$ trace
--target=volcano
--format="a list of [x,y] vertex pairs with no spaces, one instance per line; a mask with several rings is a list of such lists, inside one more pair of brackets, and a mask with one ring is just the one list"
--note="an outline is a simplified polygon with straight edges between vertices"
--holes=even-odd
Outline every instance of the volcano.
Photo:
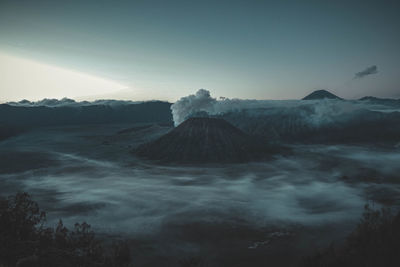
[[154,160],[158,160],[164,162],[189,163],[199,163],[246,162],[254,160],[258,160],[266,157],[272,153],[277,152],[275,148],[263,141],[248,135],[239,129],[222,119],[214,118],[189,118],[171,131],[153,142],[141,145],[135,151],[138,156]]
[[333,94],[326,90],[316,90],[302,99],[303,100],[310,100],[327,99],[336,99],[340,100],[343,99]]

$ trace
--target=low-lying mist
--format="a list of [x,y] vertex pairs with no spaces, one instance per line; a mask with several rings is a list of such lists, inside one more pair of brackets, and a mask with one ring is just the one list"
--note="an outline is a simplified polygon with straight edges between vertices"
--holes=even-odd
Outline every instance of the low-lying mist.
[[[129,154],[129,148],[116,142],[104,144],[103,139],[111,135],[117,127],[111,127],[99,134],[97,126],[93,128],[62,128],[37,130],[1,143],[2,165],[0,178],[2,183],[1,194],[5,195],[20,191],[30,191],[48,213],[49,223],[54,223],[61,217],[67,224],[85,220],[101,231],[114,233],[147,234],[156,233],[164,224],[200,222],[244,223],[252,227],[287,224],[316,225],[357,221],[364,205],[368,200],[395,202],[399,188],[396,177],[400,170],[400,151],[387,151],[382,149],[351,146],[292,146],[293,154],[288,156],[277,156],[272,161],[245,164],[189,166],[160,165],[140,160]],[[8,153],[13,157],[5,157]],[[385,199],[381,199],[384,191]]]

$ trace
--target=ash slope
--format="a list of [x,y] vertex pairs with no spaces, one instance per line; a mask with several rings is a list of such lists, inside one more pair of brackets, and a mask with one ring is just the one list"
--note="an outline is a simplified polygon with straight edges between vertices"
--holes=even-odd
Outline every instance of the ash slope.
[[154,141],[140,146],[135,151],[138,156],[154,160],[159,160],[163,162],[186,163],[210,163],[233,162],[246,162],[265,158],[274,153],[278,152],[278,147],[272,146],[261,140],[253,138],[224,120],[215,118],[190,118],[165,135]]

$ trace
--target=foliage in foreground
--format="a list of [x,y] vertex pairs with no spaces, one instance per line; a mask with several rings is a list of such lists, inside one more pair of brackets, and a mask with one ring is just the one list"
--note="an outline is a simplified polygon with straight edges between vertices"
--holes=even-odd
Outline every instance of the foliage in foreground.
[[347,239],[345,244],[341,248],[336,248],[332,245],[328,248],[308,258],[303,262],[302,266],[307,267],[334,267],[338,266],[345,267],[379,267],[383,266],[388,267],[395,267],[400,266],[400,211],[395,216],[389,209],[375,210],[372,209],[366,204],[363,216],[355,231],[350,234]]
[[55,229],[46,227],[44,225],[46,218],[45,212],[41,211],[37,203],[33,201],[27,193],[19,193],[6,199],[0,197],[0,265],[7,266],[51,267],[55,266],[64,267],[70,267],[74,266],[85,267],[100,267],[104,266],[111,267],[117,266],[119,267],[128,266],[131,260],[129,248],[126,243],[114,243],[107,247],[96,237],[89,224],[84,222],[80,224],[76,223],[73,230],[67,229],[60,220]]

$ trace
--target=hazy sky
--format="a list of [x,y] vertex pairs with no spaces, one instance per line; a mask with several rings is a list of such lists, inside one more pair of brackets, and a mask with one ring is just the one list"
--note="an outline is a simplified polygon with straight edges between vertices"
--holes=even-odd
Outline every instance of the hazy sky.
[[[148,99],[160,99],[172,101],[205,87],[215,96],[264,99],[293,99],[302,97],[315,89],[327,89],[343,97],[352,98],[370,95],[385,97],[400,97],[400,5],[395,1],[283,1],[205,1],[154,1],[150,0],[138,1],[80,1],[0,0],[0,101],[66,96],[79,99],[110,98],[139,100]],[[378,73],[353,80],[356,73],[373,65],[378,66]]]

